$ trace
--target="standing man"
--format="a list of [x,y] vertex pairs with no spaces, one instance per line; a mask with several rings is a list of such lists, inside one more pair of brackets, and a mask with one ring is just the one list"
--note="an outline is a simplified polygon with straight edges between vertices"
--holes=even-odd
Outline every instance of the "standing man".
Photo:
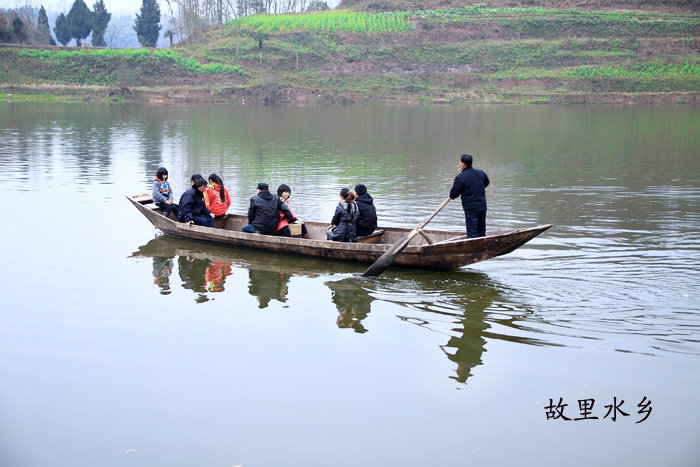
[[485,236],[486,229],[485,225],[487,205],[486,200],[485,189],[489,184],[489,179],[483,171],[472,168],[473,158],[470,154],[463,154],[460,158],[460,164],[462,171],[455,179],[449,195],[452,200],[461,195],[462,204],[465,214],[466,229],[468,238],[480,237]]

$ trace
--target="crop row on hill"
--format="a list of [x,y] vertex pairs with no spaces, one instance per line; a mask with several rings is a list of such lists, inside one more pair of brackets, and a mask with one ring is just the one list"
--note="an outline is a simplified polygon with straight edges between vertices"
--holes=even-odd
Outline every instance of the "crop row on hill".
[[302,14],[282,14],[276,15],[262,14],[249,16],[229,21],[229,27],[237,24],[241,26],[267,31],[286,31],[305,30],[321,32],[370,33],[394,33],[398,34],[413,30],[404,13],[361,13],[348,10],[335,10]]

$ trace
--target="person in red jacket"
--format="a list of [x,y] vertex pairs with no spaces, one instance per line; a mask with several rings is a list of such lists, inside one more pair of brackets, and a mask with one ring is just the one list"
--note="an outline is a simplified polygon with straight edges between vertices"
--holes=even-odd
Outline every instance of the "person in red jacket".
[[215,214],[216,218],[221,218],[226,214],[227,210],[231,203],[231,199],[228,191],[219,175],[212,173],[209,177],[209,186],[204,194],[205,204],[208,209]]
[[[282,200],[289,209],[293,216],[296,217],[290,205],[289,198],[291,194],[291,188],[285,184],[281,184],[277,190],[278,197]],[[285,216],[284,213],[280,212],[280,219],[276,231],[278,235],[285,228],[289,230],[288,226],[289,222]],[[307,239],[310,238],[306,227],[302,222],[301,229],[302,237]]]

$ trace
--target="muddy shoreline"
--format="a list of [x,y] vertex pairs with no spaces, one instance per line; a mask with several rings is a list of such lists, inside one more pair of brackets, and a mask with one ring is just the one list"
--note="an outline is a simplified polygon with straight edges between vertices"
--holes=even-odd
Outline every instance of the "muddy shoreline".
[[387,104],[410,105],[448,105],[493,103],[504,104],[698,104],[700,92],[641,92],[633,93],[613,92],[591,93],[509,93],[479,94],[472,92],[456,93],[448,99],[416,94],[393,96],[379,96],[357,95],[347,92],[313,92],[291,88],[279,89],[272,93],[252,88],[198,86],[194,87],[136,87],[29,85],[24,86],[10,85],[0,85],[0,101],[23,102],[51,102],[56,101],[73,102],[138,103],[167,105],[192,104],[215,104],[235,106],[310,106]]

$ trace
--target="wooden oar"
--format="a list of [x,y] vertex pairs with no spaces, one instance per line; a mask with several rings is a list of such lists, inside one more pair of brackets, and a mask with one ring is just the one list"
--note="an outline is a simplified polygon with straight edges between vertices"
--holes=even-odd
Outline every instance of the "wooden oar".
[[450,200],[449,196],[430,216],[423,221],[406,236],[402,237],[374,262],[370,267],[366,269],[362,275],[363,277],[376,276],[380,274],[393,262],[395,258],[409,243],[413,237],[419,233],[444,207]]

